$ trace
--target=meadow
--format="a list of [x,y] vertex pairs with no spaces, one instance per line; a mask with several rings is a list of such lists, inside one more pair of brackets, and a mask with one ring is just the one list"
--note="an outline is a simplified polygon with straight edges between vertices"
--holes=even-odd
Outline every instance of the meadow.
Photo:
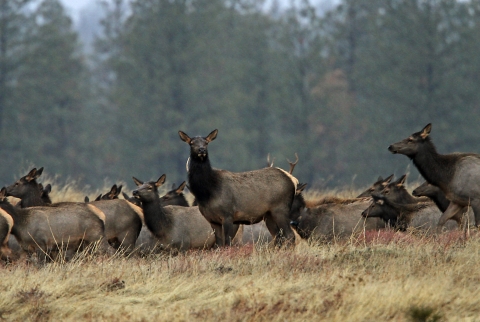
[[[476,230],[457,231],[434,235],[415,231],[399,232],[385,230],[381,231],[367,231],[344,240],[336,240],[321,244],[298,239],[294,248],[278,249],[263,245],[250,245],[175,254],[154,254],[141,257],[132,253],[128,258],[119,254],[110,257],[80,253],[70,262],[58,261],[46,264],[23,261],[3,264],[0,268],[0,318],[9,321],[266,321],[478,321],[480,316],[479,298],[480,266],[480,236]],[[51,191],[54,199],[81,200],[86,192],[72,185]],[[305,198],[315,198],[325,193],[308,191]],[[338,196],[350,196],[355,191],[334,191]]]

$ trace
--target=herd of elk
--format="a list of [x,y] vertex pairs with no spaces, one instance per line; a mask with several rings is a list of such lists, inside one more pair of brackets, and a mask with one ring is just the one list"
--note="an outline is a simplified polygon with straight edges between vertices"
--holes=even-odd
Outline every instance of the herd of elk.
[[[51,184],[44,186],[36,181],[44,170],[35,168],[9,186],[0,190],[0,255],[2,259],[13,258],[12,251],[21,256],[35,254],[44,260],[57,257],[62,251],[67,259],[90,244],[98,244],[99,251],[109,254],[120,251],[128,255],[135,251],[146,253],[181,251],[234,245],[255,244],[293,245],[296,231],[300,237],[317,241],[327,241],[366,231],[390,228],[402,231],[412,228],[430,230],[455,229],[471,221],[480,226],[480,155],[469,153],[438,154],[429,136],[432,127],[430,123],[420,131],[388,147],[389,152],[408,155],[426,181],[410,194],[405,187],[406,174],[393,182],[393,174],[385,178],[380,178],[355,198],[322,197],[318,200],[305,200],[303,194],[306,184],[300,184],[292,173],[298,161],[290,162],[289,172],[274,166],[269,154],[266,168],[238,173],[212,168],[207,145],[217,137],[218,129],[205,136],[190,137],[182,131],[178,132],[180,139],[191,147],[186,169],[188,180],[160,197],[158,188],[164,184],[166,176],[162,175],[158,180],[143,182],[133,177],[136,188],[131,197],[124,192],[121,200],[122,185],[114,185],[106,194],[101,194],[92,202],[87,196],[83,202],[52,202],[50,198]],[[195,198],[191,207],[184,194],[186,186]],[[12,205],[7,197],[20,199],[17,205]]]

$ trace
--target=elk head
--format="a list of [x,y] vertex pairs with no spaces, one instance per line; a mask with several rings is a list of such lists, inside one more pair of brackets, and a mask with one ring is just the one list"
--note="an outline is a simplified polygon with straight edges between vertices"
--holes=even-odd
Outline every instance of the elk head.
[[191,138],[185,133],[181,131],[178,132],[181,139],[185,142],[190,145],[190,158],[195,159],[199,159],[197,160],[204,161],[208,156],[208,151],[207,147],[209,142],[213,141],[216,137],[218,132],[217,128],[206,137],[197,136],[193,138]]
[[429,140],[429,136],[432,127],[431,123],[427,124],[422,130],[411,135],[405,139],[389,146],[388,150],[394,154],[398,153],[403,154],[411,158],[412,158],[416,155],[423,143]]

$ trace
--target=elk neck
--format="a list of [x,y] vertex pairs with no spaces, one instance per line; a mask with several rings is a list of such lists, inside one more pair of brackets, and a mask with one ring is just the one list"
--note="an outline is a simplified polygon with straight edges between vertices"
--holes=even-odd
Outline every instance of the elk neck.
[[189,184],[189,188],[196,200],[199,205],[205,205],[215,194],[218,188],[220,180],[218,171],[213,169],[212,168],[209,160],[208,155],[202,159],[199,159],[198,157],[191,155],[191,159],[190,164],[188,175]]
[[438,154],[433,143],[427,138],[420,149],[412,158],[413,163],[424,178],[430,183],[444,190],[453,177],[455,166],[456,158],[452,156]]
[[145,223],[148,228],[152,233],[158,237],[162,237],[166,232],[168,232],[173,224],[172,220],[167,216],[159,198],[158,197],[153,200],[148,202],[142,200],[142,206],[144,214]]

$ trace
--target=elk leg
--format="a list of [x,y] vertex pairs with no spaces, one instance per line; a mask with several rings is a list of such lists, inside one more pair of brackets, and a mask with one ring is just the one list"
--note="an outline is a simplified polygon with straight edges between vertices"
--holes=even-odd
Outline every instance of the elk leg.
[[225,244],[223,245],[231,246],[233,240],[239,228],[239,225],[233,223],[233,219],[227,218],[226,218],[222,226],[223,230]]
[[437,231],[440,232],[447,221],[448,220],[454,216],[460,211],[464,208],[454,202],[450,202],[449,206],[447,208],[440,218],[438,223],[437,226]]
[[221,247],[225,245],[224,240],[224,236],[223,232],[222,225],[215,223],[210,222],[210,224],[214,232],[215,236],[215,246],[217,247]]
[[474,215],[476,228],[480,226],[480,200],[476,199],[471,201],[471,205]]

